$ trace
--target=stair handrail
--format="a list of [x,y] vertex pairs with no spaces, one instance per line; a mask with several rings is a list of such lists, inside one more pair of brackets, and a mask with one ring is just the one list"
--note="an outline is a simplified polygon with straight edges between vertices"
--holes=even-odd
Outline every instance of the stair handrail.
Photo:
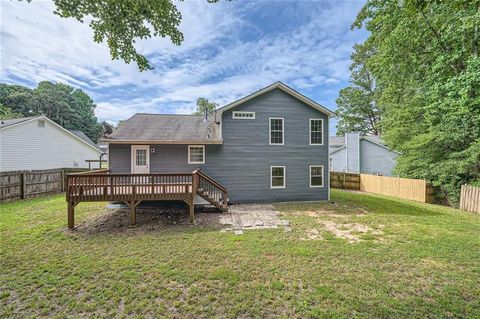
[[226,188],[209,176],[204,173],[199,169],[198,169],[193,172],[193,173],[198,175],[201,177],[214,185],[222,191],[224,192],[228,192],[227,188]]

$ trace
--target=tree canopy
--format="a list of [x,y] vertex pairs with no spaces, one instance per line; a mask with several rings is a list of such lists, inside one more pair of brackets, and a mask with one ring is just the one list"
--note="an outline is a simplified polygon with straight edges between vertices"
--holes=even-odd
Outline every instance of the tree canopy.
[[[112,59],[121,59],[127,63],[136,62],[141,72],[153,68],[146,57],[139,53],[133,44],[139,39],[145,39],[153,37],[169,37],[173,44],[180,45],[184,38],[182,33],[178,28],[182,18],[181,14],[174,4],[172,0],[81,0],[52,0],[56,8],[54,13],[63,18],[73,18],[82,23],[89,20],[89,27],[94,31],[93,38],[96,43],[106,42],[109,48]],[[218,0],[206,0],[211,3],[218,2]]]
[[97,122],[94,112],[96,105],[90,97],[84,91],[59,83],[52,83],[47,81],[43,81],[38,84],[37,88],[32,89],[18,85],[11,85],[0,83],[0,103],[4,108],[10,112],[9,117],[22,117],[33,116],[42,114],[64,127],[68,129],[74,129],[83,131],[90,138],[96,142],[100,136],[102,131],[101,127]]
[[208,99],[201,97],[202,98],[198,98],[196,102],[197,108],[194,114],[199,115],[203,115],[205,112],[206,109],[208,114],[213,114],[217,107],[219,106],[218,103],[211,101],[208,100]]
[[[356,54],[360,49],[369,52],[363,64],[373,78],[375,85],[374,101],[381,111],[380,124],[382,136],[390,147],[402,152],[395,171],[402,176],[430,180],[441,189],[453,205],[457,202],[461,183],[480,184],[480,1],[453,0],[449,1],[425,0],[369,0],[359,13],[352,27],[365,28],[371,33],[368,39],[356,49]],[[355,99],[351,98],[346,101],[353,104]],[[355,69],[351,76],[355,81]]]

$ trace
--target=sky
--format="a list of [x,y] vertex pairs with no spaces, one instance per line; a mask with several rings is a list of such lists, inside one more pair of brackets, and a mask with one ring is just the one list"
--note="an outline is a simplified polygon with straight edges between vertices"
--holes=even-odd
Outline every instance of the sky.
[[[354,44],[363,42],[367,36],[366,31],[349,29],[363,4],[363,0],[339,1],[244,1],[240,0],[210,4],[203,0],[175,2],[182,14],[182,22],[179,28],[184,33],[184,42],[179,46],[173,45],[168,38],[153,38],[137,42],[136,47],[140,53],[148,57],[155,70],[140,72],[135,63],[127,64],[121,60],[111,60],[107,44],[93,42],[93,31],[87,26],[71,18],[65,19],[53,14],[54,4],[48,0],[18,1],[0,0],[1,7],[0,32],[0,82],[34,87],[43,80],[65,83],[83,90],[90,95],[97,105],[95,113],[99,120],[106,120],[115,123],[138,112],[178,114],[190,114],[196,109],[195,101],[200,96],[224,105],[260,89],[276,81],[281,81],[331,110],[335,110],[339,90],[348,85],[350,56]],[[336,132],[334,119],[331,124],[331,132]]]

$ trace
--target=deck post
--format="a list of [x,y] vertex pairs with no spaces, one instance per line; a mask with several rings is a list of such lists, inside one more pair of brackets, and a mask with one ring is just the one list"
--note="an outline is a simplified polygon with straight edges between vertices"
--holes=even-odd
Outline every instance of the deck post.
[[189,209],[189,220],[190,224],[194,224],[195,223],[194,214],[194,198],[190,199],[188,203]]
[[131,201],[130,204],[130,226],[132,227],[136,226],[136,203],[135,201]]
[[74,229],[74,208],[75,204],[73,202],[69,201],[68,202],[68,208],[67,212],[68,228],[70,229]]

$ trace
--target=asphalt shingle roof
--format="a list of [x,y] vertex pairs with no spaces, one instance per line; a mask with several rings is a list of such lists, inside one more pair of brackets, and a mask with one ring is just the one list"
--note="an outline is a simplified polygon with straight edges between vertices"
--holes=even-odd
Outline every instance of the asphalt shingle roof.
[[209,117],[205,122],[203,115],[175,115],[153,114],[137,113],[126,121],[122,121],[114,132],[109,136],[102,140],[111,142],[118,141],[132,141],[184,143],[222,143],[219,124],[215,123],[213,115]]

